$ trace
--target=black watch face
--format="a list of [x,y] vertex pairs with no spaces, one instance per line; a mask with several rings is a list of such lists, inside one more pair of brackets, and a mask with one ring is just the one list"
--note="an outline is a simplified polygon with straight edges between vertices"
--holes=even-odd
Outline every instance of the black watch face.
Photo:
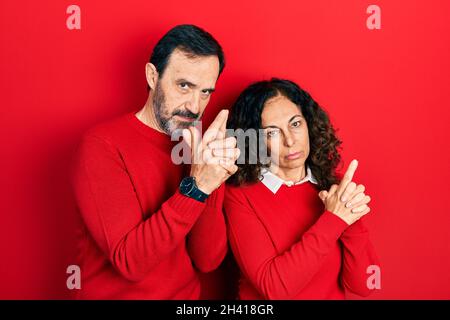
[[194,183],[195,183],[193,178],[191,177],[186,177],[181,181],[180,188],[181,193],[185,194],[189,194],[192,190],[194,187]]

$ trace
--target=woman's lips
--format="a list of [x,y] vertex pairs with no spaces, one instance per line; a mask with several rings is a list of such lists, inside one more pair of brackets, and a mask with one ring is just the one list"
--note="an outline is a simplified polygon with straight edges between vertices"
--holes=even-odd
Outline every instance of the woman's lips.
[[288,154],[286,157],[286,159],[290,160],[294,160],[299,158],[303,156],[304,153],[301,150],[300,152],[296,152]]

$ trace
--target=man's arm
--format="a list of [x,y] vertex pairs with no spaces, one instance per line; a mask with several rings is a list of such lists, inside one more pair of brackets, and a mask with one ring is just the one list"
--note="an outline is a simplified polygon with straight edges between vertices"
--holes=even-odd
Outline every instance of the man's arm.
[[227,244],[226,225],[222,209],[224,196],[225,184],[222,184],[219,188],[214,191],[209,197],[206,202],[206,206],[188,236],[187,248],[191,258],[198,269],[203,272],[210,272],[217,268],[223,260],[226,254],[228,246]]
[[162,260],[183,242],[200,215],[205,210],[206,204],[182,195],[178,191],[162,204],[160,209],[152,214],[145,220],[136,196],[133,186],[119,154],[116,148],[102,138],[91,135],[86,135],[81,142],[72,170],[72,181],[77,203],[86,226],[93,238],[118,272],[130,281],[140,281]]

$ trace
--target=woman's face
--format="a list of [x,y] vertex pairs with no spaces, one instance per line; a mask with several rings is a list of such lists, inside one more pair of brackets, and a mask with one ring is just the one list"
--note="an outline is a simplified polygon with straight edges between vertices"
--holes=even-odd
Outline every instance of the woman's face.
[[268,100],[265,105],[261,116],[262,126],[265,132],[265,138],[270,154],[272,165],[276,165],[281,169],[293,169],[303,166],[310,152],[308,129],[306,121],[299,107],[281,94]]

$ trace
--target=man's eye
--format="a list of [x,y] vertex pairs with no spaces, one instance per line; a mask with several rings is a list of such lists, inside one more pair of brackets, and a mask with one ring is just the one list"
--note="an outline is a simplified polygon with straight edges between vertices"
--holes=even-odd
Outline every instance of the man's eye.
[[203,95],[207,96],[211,95],[212,92],[209,90],[205,90],[201,92],[203,93]]
[[189,87],[190,86],[186,83],[181,83],[179,84],[180,88],[184,89],[188,89]]

